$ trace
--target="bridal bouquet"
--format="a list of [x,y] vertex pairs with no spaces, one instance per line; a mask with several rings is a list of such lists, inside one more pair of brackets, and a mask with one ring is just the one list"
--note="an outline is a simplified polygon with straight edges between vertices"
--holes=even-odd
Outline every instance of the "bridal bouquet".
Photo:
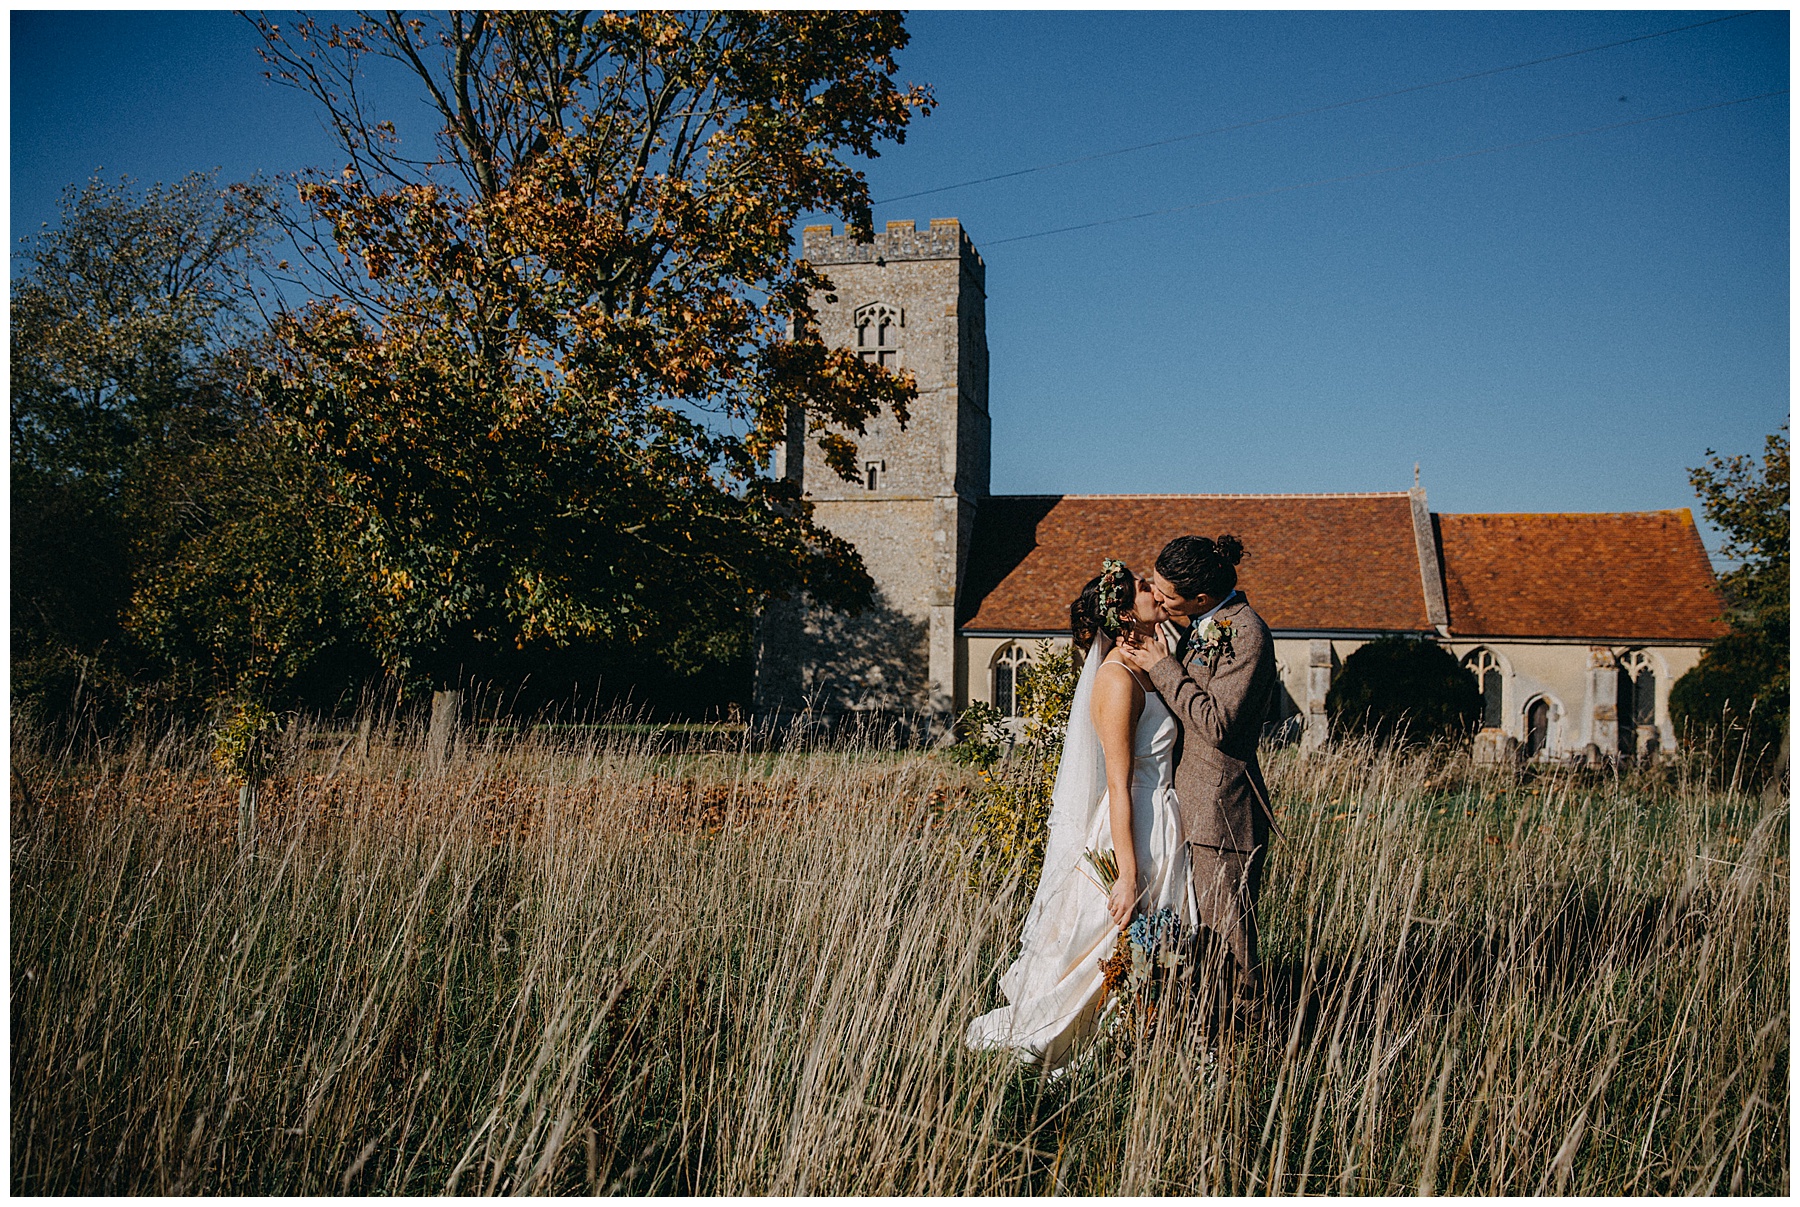
[[1153,1016],[1158,995],[1156,971],[1160,968],[1170,973],[1178,966],[1178,948],[1182,926],[1173,909],[1164,907],[1149,915],[1139,914],[1120,935],[1112,955],[1103,965],[1103,999],[1131,1000],[1143,1005],[1147,1015]]
[[[1110,998],[1122,988],[1133,997],[1153,1003],[1157,995],[1153,981],[1156,968],[1172,970],[1177,966],[1181,921],[1170,907],[1164,907],[1149,915],[1138,914],[1120,934],[1112,954],[1102,966],[1104,976],[1103,999]],[[1117,858],[1115,851],[1090,848],[1084,852],[1078,869],[1108,897],[1118,878]]]

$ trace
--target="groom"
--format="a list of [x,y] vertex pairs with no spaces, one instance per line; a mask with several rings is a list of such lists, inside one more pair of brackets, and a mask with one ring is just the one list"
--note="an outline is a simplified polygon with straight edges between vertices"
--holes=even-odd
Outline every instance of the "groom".
[[1261,731],[1273,701],[1278,678],[1271,632],[1237,588],[1236,565],[1244,554],[1240,541],[1226,534],[1217,540],[1185,535],[1169,542],[1158,556],[1151,581],[1154,594],[1183,632],[1172,652],[1160,636],[1123,638],[1123,657],[1149,677],[1180,723],[1182,738],[1174,782],[1192,862],[1194,888],[1202,941],[1223,949],[1224,970],[1236,1002],[1252,1003],[1259,995],[1255,905],[1272,822],[1268,791],[1255,755]]

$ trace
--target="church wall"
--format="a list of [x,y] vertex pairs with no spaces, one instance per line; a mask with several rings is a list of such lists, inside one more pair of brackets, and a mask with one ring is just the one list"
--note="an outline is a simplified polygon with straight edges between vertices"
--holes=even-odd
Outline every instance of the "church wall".
[[870,574],[885,593],[890,603],[917,619],[928,619],[930,606],[944,601],[940,576],[921,564],[921,551],[946,543],[935,536],[946,528],[942,504],[933,496],[874,500],[821,501],[814,504],[817,523],[855,544]]
[[1016,642],[1034,654],[1039,644],[1048,637],[1054,649],[1063,649],[1072,644],[1070,636],[1037,634],[1013,636],[982,635],[959,635],[959,680],[957,706],[959,711],[976,701],[994,704],[992,670],[995,657],[1008,646]]
[[[1646,645],[1635,647],[1590,647],[1586,642],[1544,641],[1452,641],[1443,644],[1460,662],[1482,647],[1494,652],[1502,664],[1504,735],[1522,745],[1527,738],[1527,712],[1534,701],[1543,698],[1550,706],[1547,758],[1564,759],[1584,757],[1591,742],[1605,758],[1617,753],[1615,658],[1636,647],[1648,651],[1656,679],[1656,741],[1661,752],[1676,749],[1676,737],[1667,707],[1671,685],[1698,662],[1704,646]],[[1324,693],[1345,659],[1367,642],[1365,638],[1324,638],[1277,636],[1274,643],[1280,685],[1268,728],[1270,735],[1286,740],[1302,740],[1308,713],[1324,714]],[[992,667],[996,656],[1014,641],[1032,651],[1044,635],[963,634],[959,638],[958,710],[977,700],[993,703]],[[1067,646],[1068,637],[1053,638],[1058,646]]]
[[758,627],[757,674],[757,708],[763,712],[860,713],[916,713],[928,707],[924,691],[928,648],[926,624],[896,607],[878,587],[871,606],[855,616],[804,606],[797,600],[777,601],[766,610]]
[[1283,723],[1278,731],[1285,740],[1299,740],[1304,737],[1306,718],[1310,712],[1322,717],[1324,704],[1322,693],[1314,692],[1313,687],[1328,685],[1329,676],[1321,677],[1319,684],[1314,685],[1311,664],[1314,642],[1308,639],[1276,636],[1274,642],[1279,684],[1272,722]]
[[1535,699],[1544,698],[1550,705],[1548,752],[1552,758],[1579,757],[1591,743],[1604,758],[1618,753],[1616,659],[1632,648],[1648,652],[1656,681],[1656,740],[1661,751],[1673,751],[1678,743],[1667,705],[1672,684],[1696,664],[1705,647],[1696,645],[1591,646],[1586,642],[1514,641],[1455,641],[1446,646],[1462,661],[1481,648],[1491,649],[1500,661],[1503,681],[1503,734],[1521,744],[1527,739],[1527,713]]

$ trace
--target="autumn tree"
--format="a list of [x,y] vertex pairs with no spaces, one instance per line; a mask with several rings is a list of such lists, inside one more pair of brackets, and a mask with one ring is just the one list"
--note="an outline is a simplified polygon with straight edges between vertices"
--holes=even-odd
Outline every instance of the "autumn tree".
[[1761,461],[1745,454],[1723,457],[1708,448],[1704,465],[1690,469],[1690,480],[1701,500],[1704,516],[1726,534],[1721,554],[1740,563],[1737,568],[1719,577],[1727,602],[1728,631],[1707,650],[1698,664],[1672,686],[1670,702],[1676,724],[1691,730],[1711,729],[1729,751],[1741,748],[1748,757],[1751,774],[1758,777],[1785,764],[1789,713],[1789,456],[1789,443],[1786,426],[1767,437]]
[[[368,578],[380,598],[379,646],[390,666],[445,678],[476,648],[601,641],[657,650],[688,666],[742,651],[747,617],[765,600],[799,590],[840,608],[865,602],[872,587],[851,546],[816,526],[795,487],[771,472],[772,454],[794,427],[819,444],[840,473],[854,474],[853,434],[884,409],[904,418],[911,382],[823,345],[808,298],[823,279],[791,255],[791,227],[804,211],[830,211],[869,231],[867,186],[847,157],[871,156],[931,102],[924,89],[896,84],[894,54],[907,40],[898,14],[841,12],[646,12],[608,15],[509,10],[421,17],[368,13],[347,24],[259,22],[272,75],[317,98],[345,155],[341,168],[303,175],[297,189],[312,226],[297,234],[320,294],[277,320],[280,356],[261,387],[272,408],[344,476]],[[363,82],[382,69],[412,81],[439,126],[432,147],[401,140],[392,115],[372,112]]]

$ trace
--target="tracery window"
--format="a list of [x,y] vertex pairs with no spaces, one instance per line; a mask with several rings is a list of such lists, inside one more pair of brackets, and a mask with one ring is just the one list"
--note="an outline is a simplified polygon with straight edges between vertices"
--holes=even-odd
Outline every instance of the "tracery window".
[[891,370],[899,368],[899,334],[904,325],[904,313],[900,308],[878,302],[867,304],[857,309],[854,315],[857,334],[858,355],[864,360],[873,362]]
[[1617,713],[1620,751],[1627,754],[1637,752],[1637,727],[1654,727],[1656,723],[1656,682],[1653,661],[1647,650],[1637,649],[1628,652],[1618,660]]
[[993,690],[992,699],[997,710],[1005,717],[1018,716],[1017,681],[1020,668],[1029,661],[1025,648],[1016,641],[1002,647],[996,654],[992,662]]
[[1484,647],[1474,651],[1465,658],[1463,664],[1475,676],[1482,698],[1482,728],[1501,729],[1504,724],[1504,674],[1498,657],[1490,650]]

